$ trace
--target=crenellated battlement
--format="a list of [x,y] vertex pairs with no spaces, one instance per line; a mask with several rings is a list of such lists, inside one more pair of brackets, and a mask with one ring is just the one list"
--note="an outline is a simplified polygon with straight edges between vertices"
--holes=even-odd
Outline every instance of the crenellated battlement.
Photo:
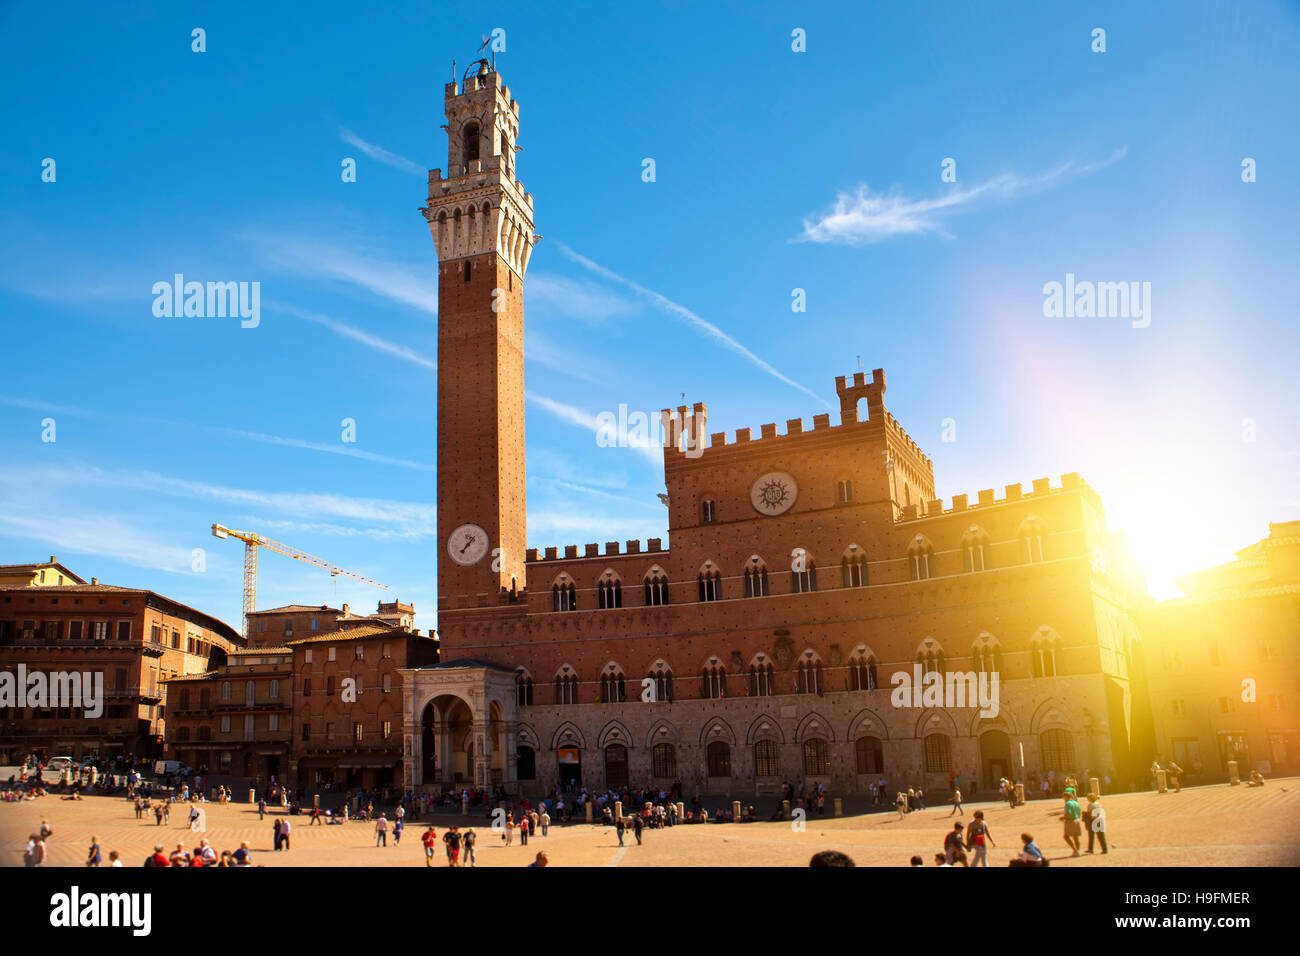
[[[832,426],[828,412],[814,415],[809,429],[801,417],[786,420],[784,432],[778,431],[778,423],[765,423],[759,426],[757,437],[752,427],[737,428],[730,439],[727,432],[721,431],[706,435],[707,413],[704,403],[696,403],[692,412],[685,406],[662,410],[664,432],[668,439],[666,456],[674,459],[699,458],[705,449],[717,450],[725,448],[750,447],[759,442],[781,441],[801,436],[828,433],[869,424],[879,424],[893,441],[910,451],[928,468],[932,468],[932,460],[884,408],[885,375],[883,369],[876,369],[870,382],[863,372],[855,373],[851,378],[840,376],[834,380],[841,400],[841,424]],[[857,404],[864,397],[868,403],[868,419],[859,419]]]
[[1064,491],[1079,490],[1099,500],[1096,492],[1076,473],[1068,473],[1060,476],[1060,485],[1053,487],[1049,478],[1033,479],[1032,490],[1025,492],[1022,482],[1004,486],[1004,497],[996,497],[994,489],[983,489],[978,492],[974,502],[968,494],[953,495],[951,507],[944,508],[944,498],[936,498],[928,501],[923,513],[916,503],[903,508],[900,522],[904,522],[974,511],[994,506],[1043,497]]
[[691,407],[685,405],[679,406],[676,410],[666,409],[661,410],[661,416],[666,454],[675,451],[688,457],[699,457],[706,446],[707,424],[707,408],[704,403],[698,402]]
[[885,412],[884,416],[886,431],[896,442],[912,452],[928,467],[932,468],[932,460],[890,413]]
[[660,538],[651,538],[646,540],[644,549],[641,541],[636,539],[628,540],[622,544],[617,541],[605,542],[603,551],[598,543],[588,543],[582,546],[576,545],[567,545],[560,547],[549,547],[544,549],[532,548],[526,550],[526,563],[537,563],[555,561],[570,561],[586,558],[601,557],[605,558],[644,554],[661,554],[666,553]]

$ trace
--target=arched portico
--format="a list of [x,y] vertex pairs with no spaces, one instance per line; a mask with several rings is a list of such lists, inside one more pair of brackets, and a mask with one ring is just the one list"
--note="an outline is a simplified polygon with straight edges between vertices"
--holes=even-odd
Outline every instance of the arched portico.
[[501,785],[508,793],[517,791],[515,739],[518,733],[513,672],[486,661],[460,660],[425,667],[402,669],[406,729],[404,745],[405,785],[407,789],[440,791],[463,787],[491,789]]

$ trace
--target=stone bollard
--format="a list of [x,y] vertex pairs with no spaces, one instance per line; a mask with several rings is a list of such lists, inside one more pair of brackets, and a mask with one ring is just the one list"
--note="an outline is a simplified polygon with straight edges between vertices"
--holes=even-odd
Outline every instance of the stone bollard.
[[1093,793],[1101,796],[1100,780],[1096,777],[1089,777],[1089,793]]
[[676,804],[677,812],[678,823],[685,822],[685,806],[684,802],[679,802]]
[[623,819],[623,813],[622,802],[621,801],[615,801],[613,811],[613,818],[615,823]]
[[1164,793],[1168,791],[1167,776],[1167,771],[1161,769],[1156,771],[1156,777],[1157,793]]
[[732,801],[733,822],[737,823],[741,821],[741,805],[740,801]]
[[591,801],[587,801],[584,803],[585,817],[585,822],[589,824],[593,823],[593,806]]
[[1229,760],[1228,765],[1229,784],[1232,786],[1240,785],[1239,764],[1237,760]]
[[1018,806],[1024,804],[1026,799],[1025,792],[1025,788],[1023,783],[1016,783],[1014,788],[1016,805]]
[[469,814],[469,799],[467,794],[463,794],[461,803],[462,815],[467,817]]
[[782,819],[790,819],[790,800],[782,800],[781,806],[782,808]]
[[842,797],[835,797],[833,803],[834,807],[833,814],[835,817],[839,817],[843,815]]
[[313,793],[313,808],[319,811],[320,803],[319,793]]
[[251,789],[248,792],[248,802],[251,804],[256,804],[257,800],[256,799],[255,790]]

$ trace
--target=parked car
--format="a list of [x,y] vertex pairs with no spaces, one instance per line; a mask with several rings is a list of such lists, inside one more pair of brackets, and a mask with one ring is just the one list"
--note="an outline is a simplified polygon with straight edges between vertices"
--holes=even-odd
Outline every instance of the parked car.
[[45,767],[47,771],[62,773],[67,769],[76,769],[78,763],[70,756],[62,755],[53,757],[46,763]]
[[171,774],[178,774],[183,772],[189,770],[188,766],[182,762],[177,760],[159,760],[155,762],[153,770],[156,776],[165,776]]

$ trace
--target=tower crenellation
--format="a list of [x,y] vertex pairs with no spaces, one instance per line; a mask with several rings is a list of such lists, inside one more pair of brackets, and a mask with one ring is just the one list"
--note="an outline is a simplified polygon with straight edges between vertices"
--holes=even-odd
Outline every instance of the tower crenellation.
[[522,280],[536,240],[532,221],[533,199],[515,176],[519,129],[519,107],[494,70],[466,77],[464,90],[455,81],[446,85],[445,108],[448,145],[447,176],[438,168],[429,172],[427,202],[421,211],[429,225],[440,262],[445,262],[496,252]]

